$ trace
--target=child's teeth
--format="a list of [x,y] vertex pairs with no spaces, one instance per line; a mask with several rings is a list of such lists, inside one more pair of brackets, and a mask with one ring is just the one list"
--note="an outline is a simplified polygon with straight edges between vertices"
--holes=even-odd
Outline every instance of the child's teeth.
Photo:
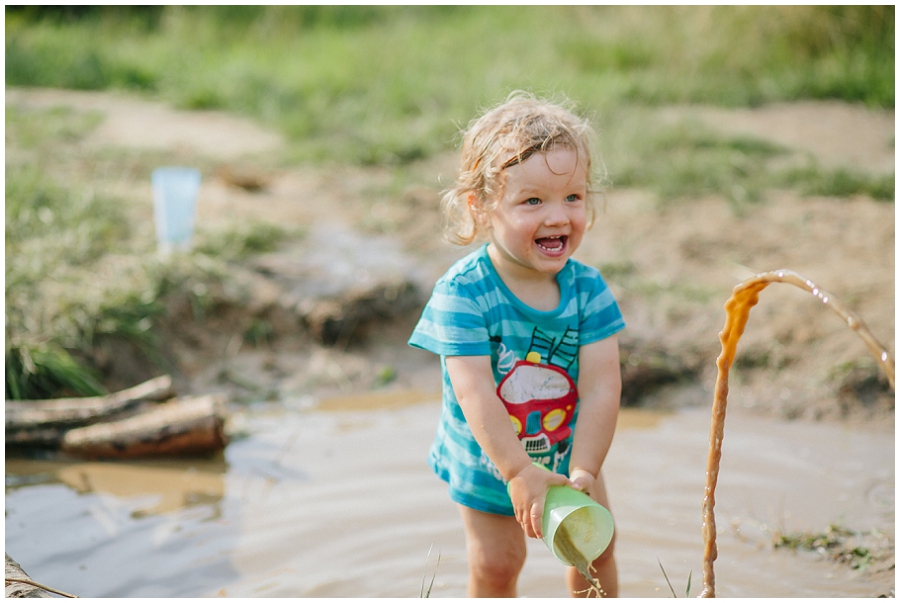
[[564,243],[560,236],[554,236],[552,237],[547,237],[539,239],[536,241],[539,246],[543,248],[548,250],[553,251],[560,249]]

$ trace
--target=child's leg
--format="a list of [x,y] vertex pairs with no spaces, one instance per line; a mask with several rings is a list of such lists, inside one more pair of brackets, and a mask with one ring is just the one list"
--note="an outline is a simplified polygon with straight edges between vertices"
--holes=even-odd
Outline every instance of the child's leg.
[[[602,588],[604,597],[618,597],[618,589],[617,570],[614,555],[615,534],[610,545],[592,565],[593,569],[592,574],[597,580]],[[573,568],[568,568],[566,577],[570,595],[584,597],[590,586],[584,578]],[[594,489],[591,495],[594,499],[606,508],[610,509],[604,481],[601,472],[596,479]]]
[[526,552],[524,532],[514,517],[495,515],[477,511],[458,504],[463,521],[466,536],[469,572],[468,597],[515,597],[517,578],[524,564]]

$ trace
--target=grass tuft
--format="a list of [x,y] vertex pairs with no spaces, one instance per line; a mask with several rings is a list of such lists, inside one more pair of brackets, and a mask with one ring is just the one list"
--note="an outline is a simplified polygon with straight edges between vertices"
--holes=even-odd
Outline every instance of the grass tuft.
[[430,558],[433,547],[433,543],[429,549],[426,559],[426,573],[423,577],[422,585],[420,591],[420,598],[429,598],[432,590],[439,566],[441,556],[439,551],[432,578],[426,591],[425,586],[425,580],[427,576],[427,565]]
[[96,371],[77,361],[64,349],[52,342],[7,344],[5,371],[5,394],[7,400],[36,399],[44,399],[60,396],[89,396],[100,395],[106,392],[99,380]]
[[[671,582],[668,577],[666,572],[660,560],[658,558],[658,563],[661,570],[672,595],[673,598],[679,598]],[[685,592],[685,597],[688,598],[690,597],[691,582],[692,576],[692,570],[688,576],[686,589]]]
[[876,555],[870,548],[861,544],[863,538],[866,534],[857,533],[836,524],[831,524],[823,532],[806,532],[787,534],[776,532],[773,536],[775,548],[786,548],[792,550],[799,550],[812,551],[829,557],[841,563],[845,563],[858,570],[866,570],[876,559]]

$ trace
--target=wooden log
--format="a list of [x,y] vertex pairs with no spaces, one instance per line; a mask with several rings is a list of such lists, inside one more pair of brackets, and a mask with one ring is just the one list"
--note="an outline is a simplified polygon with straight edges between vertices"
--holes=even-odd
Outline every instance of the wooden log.
[[210,395],[201,397],[180,399],[155,406],[144,412],[122,420],[106,422],[69,430],[62,439],[61,450],[70,455],[90,459],[120,459],[157,456],[179,456],[209,454],[223,449],[228,442],[224,431],[224,400],[221,396]]
[[54,426],[82,426],[122,411],[129,407],[144,401],[162,401],[174,397],[175,393],[170,375],[163,375],[127,389],[104,396],[42,400],[5,400],[5,423],[7,432]]
[[5,447],[8,449],[38,449],[57,448],[61,442],[68,428],[62,427],[50,427],[46,428],[40,428],[17,431],[8,431],[5,435]]
[[42,400],[7,400],[5,406],[5,443],[8,448],[55,448],[59,446],[66,432],[71,429],[88,425],[127,413],[144,402],[169,400],[175,395],[171,377],[165,374],[128,389],[104,396]]
[[50,598],[50,594],[46,591],[35,585],[28,574],[6,553],[5,572],[5,598]]

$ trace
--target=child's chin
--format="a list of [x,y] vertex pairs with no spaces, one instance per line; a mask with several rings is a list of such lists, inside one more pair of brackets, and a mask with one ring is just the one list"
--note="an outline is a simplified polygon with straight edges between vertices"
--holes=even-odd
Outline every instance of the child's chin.
[[565,262],[570,255],[568,245],[565,245],[557,250],[548,250],[536,244],[537,255],[544,261],[551,262]]
[[568,254],[554,258],[545,258],[534,267],[541,272],[554,274],[560,271],[565,265],[568,259]]

